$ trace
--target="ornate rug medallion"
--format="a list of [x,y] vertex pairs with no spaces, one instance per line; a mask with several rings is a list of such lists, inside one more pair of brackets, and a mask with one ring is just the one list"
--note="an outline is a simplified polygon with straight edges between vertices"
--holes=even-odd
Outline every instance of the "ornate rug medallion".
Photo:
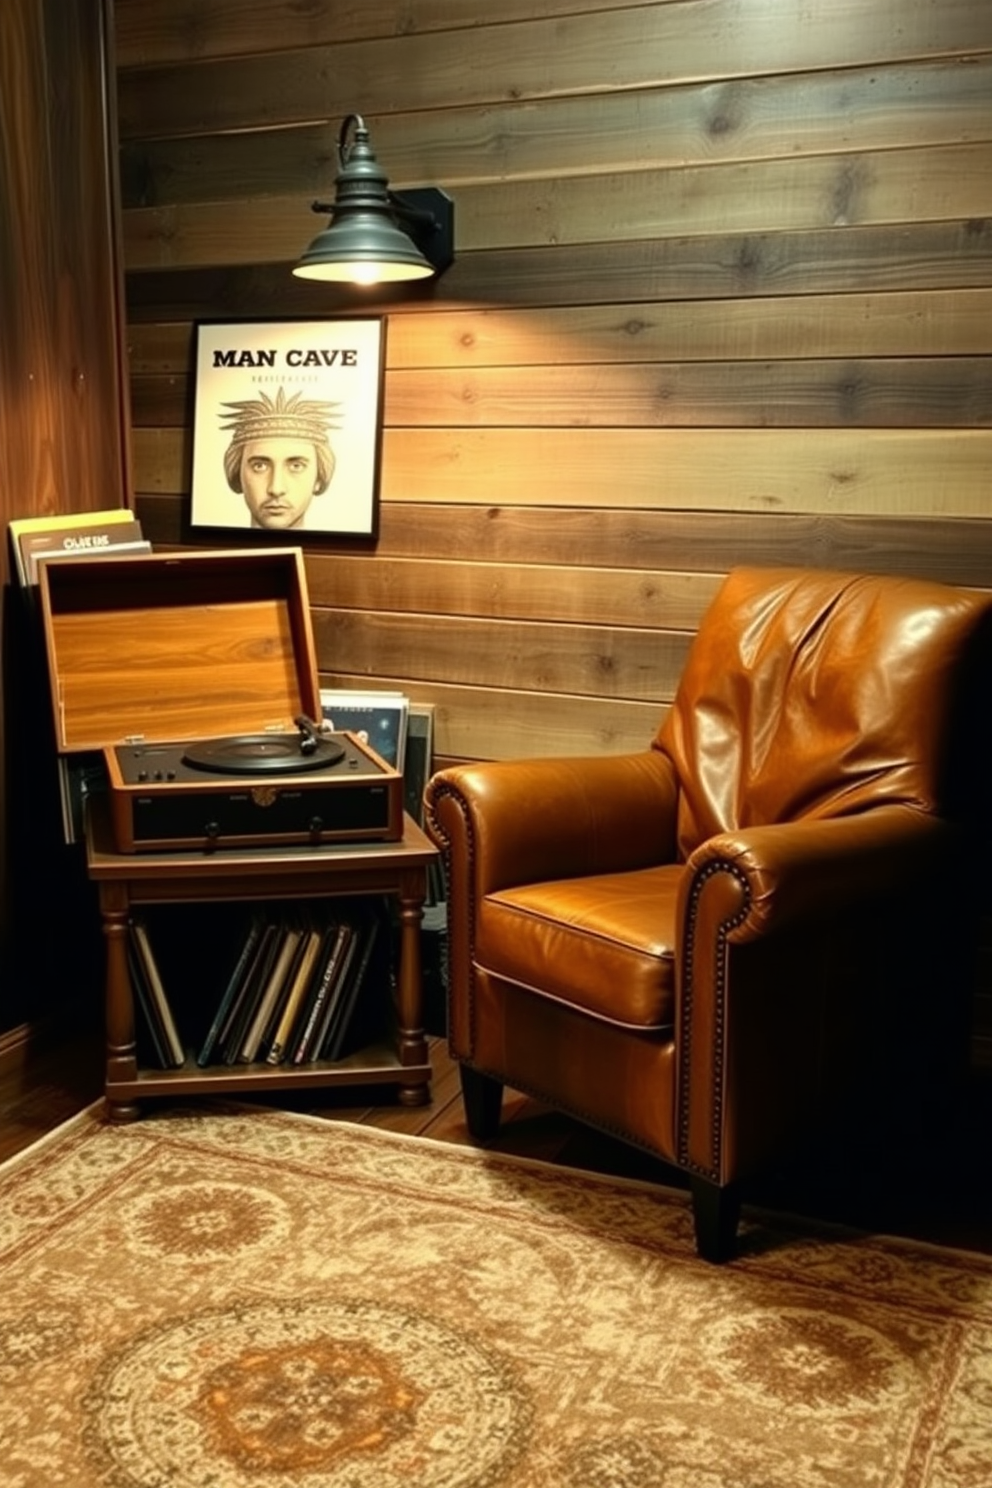
[[752,1398],[794,1413],[809,1415],[844,1412],[848,1407],[895,1410],[905,1395],[904,1352],[881,1332],[844,1316],[825,1314],[822,1310],[788,1307],[775,1310],[751,1311],[744,1309],[709,1326],[702,1344],[723,1390],[745,1387]]
[[312,1299],[244,1306],[180,1318],[129,1341],[108,1359],[86,1395],[87,1437],[95,1458],[105,1454],[127,1483],[152,1488],[249,1481],[261,1488],[290,1481],[302,1488],[396,1488],[429,1479],[456,1488],[480,1488],[499,1482],[528,1439],[529,1402],[506,1362],[483,1351],[475,1340],[409,1310],[362,1301]]
[[0,1170],[0,1480],[5,1488],[628,1488],[987,1488],[992,1481],[992,1259],[829,1229],[799,1233],[765,1219],[755,1245],[725,1268],[696,1260],[686,1197],[643,1185],[286,1113],[207,1103],[189,1109],[154,1108],[131,1126],[107,1127],[94,1107]]
[[129,1250],[147,1258],[187,1265],[227,1257],[244,1256],[288,1237],[290,1228],[288,1207],[276,1198],[248,1185],[210,1182],[191,1182],[164,1187],[138,1197],[129,1207],[125,1239]]

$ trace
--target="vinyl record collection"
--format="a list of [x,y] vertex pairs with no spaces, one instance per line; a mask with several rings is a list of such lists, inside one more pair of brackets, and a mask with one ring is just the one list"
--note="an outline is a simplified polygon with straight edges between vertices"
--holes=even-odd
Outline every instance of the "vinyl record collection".
[[129,960],[139,1022],[138,1034],[149,1061],[163,1068],[180,1068],[191,1055],[199,1067],[258,1063],[299,1065],[342,1058],[356,1033],[357,1010],[363,1009],[361,1036],[365,1037],[370,1013],[383,1017],[383,996],[359,995],[374,978],[380,992],[391,980],[393,959],[389,945],[392,929],[386,905],[377,898],[340,901],[324,915],[288,915],[285,910],[261,908],[252,915],[221,985],[223,989],[205,1030],[201,1027],[189,1038],[199,1019],[168,989],[168,977],[153,949],[153,935],[142,917],[132,917],[129,929]]

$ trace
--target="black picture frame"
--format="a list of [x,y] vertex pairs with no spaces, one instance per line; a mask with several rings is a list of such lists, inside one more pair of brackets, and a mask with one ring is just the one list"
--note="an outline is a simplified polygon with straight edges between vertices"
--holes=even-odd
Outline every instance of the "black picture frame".
[[190,523],[192,530],[240,530],[268,541],[283,533],[296,540],[307,535],[375,538],[378,528],[386,325],[382,315],[336,319],[197,323],[195,330],[195,389]]

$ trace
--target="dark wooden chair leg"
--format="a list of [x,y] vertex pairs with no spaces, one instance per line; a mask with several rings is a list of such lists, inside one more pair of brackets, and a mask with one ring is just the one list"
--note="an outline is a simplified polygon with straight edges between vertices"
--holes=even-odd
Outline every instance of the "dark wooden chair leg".
[[697,1251],[700,1258],[716,1263],[726,1262],[734,1255],[736,1248],[736,1236],[740,1213],[740,1194],[735,1186],[721,1186],[694,1175],[690,1180]]
[[476,1140],[483,1141],[495,1136],[499,1130],[503,1089],[502,1083],[493,1077],[481,1073],[462,1063],[460,1067],[461,1088],[467,1124],[470,1135]]

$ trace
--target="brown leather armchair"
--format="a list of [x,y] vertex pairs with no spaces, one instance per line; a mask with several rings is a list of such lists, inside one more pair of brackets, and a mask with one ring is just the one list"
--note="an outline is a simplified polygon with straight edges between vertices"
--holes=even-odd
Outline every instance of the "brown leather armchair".
[[[944,959],[945,984],[961,942],[978,805],[971,766],[988,742],[976,673],[987,650],[992,594],[921,581],[814,570],[740,568],[729,574],[698,628],[673,705],[650,748],[632,755],[477,763],[443,769],[426,786],[426,824],[445,857],[448,879],[449,1043],[460,1066],[468,1130],[479,1141],[496,1134],[504,1083],[674,1164],[690,1176],[698,1253],[722,1261],[735,1248],[741,1181],[779,1158],[859,1075],[880,1082],[879,1051],[900,1043],[931,1058],[937,998],[915,1005],[928,947]],[[954,989],[942,984],[938,999],[949,1007]]]

